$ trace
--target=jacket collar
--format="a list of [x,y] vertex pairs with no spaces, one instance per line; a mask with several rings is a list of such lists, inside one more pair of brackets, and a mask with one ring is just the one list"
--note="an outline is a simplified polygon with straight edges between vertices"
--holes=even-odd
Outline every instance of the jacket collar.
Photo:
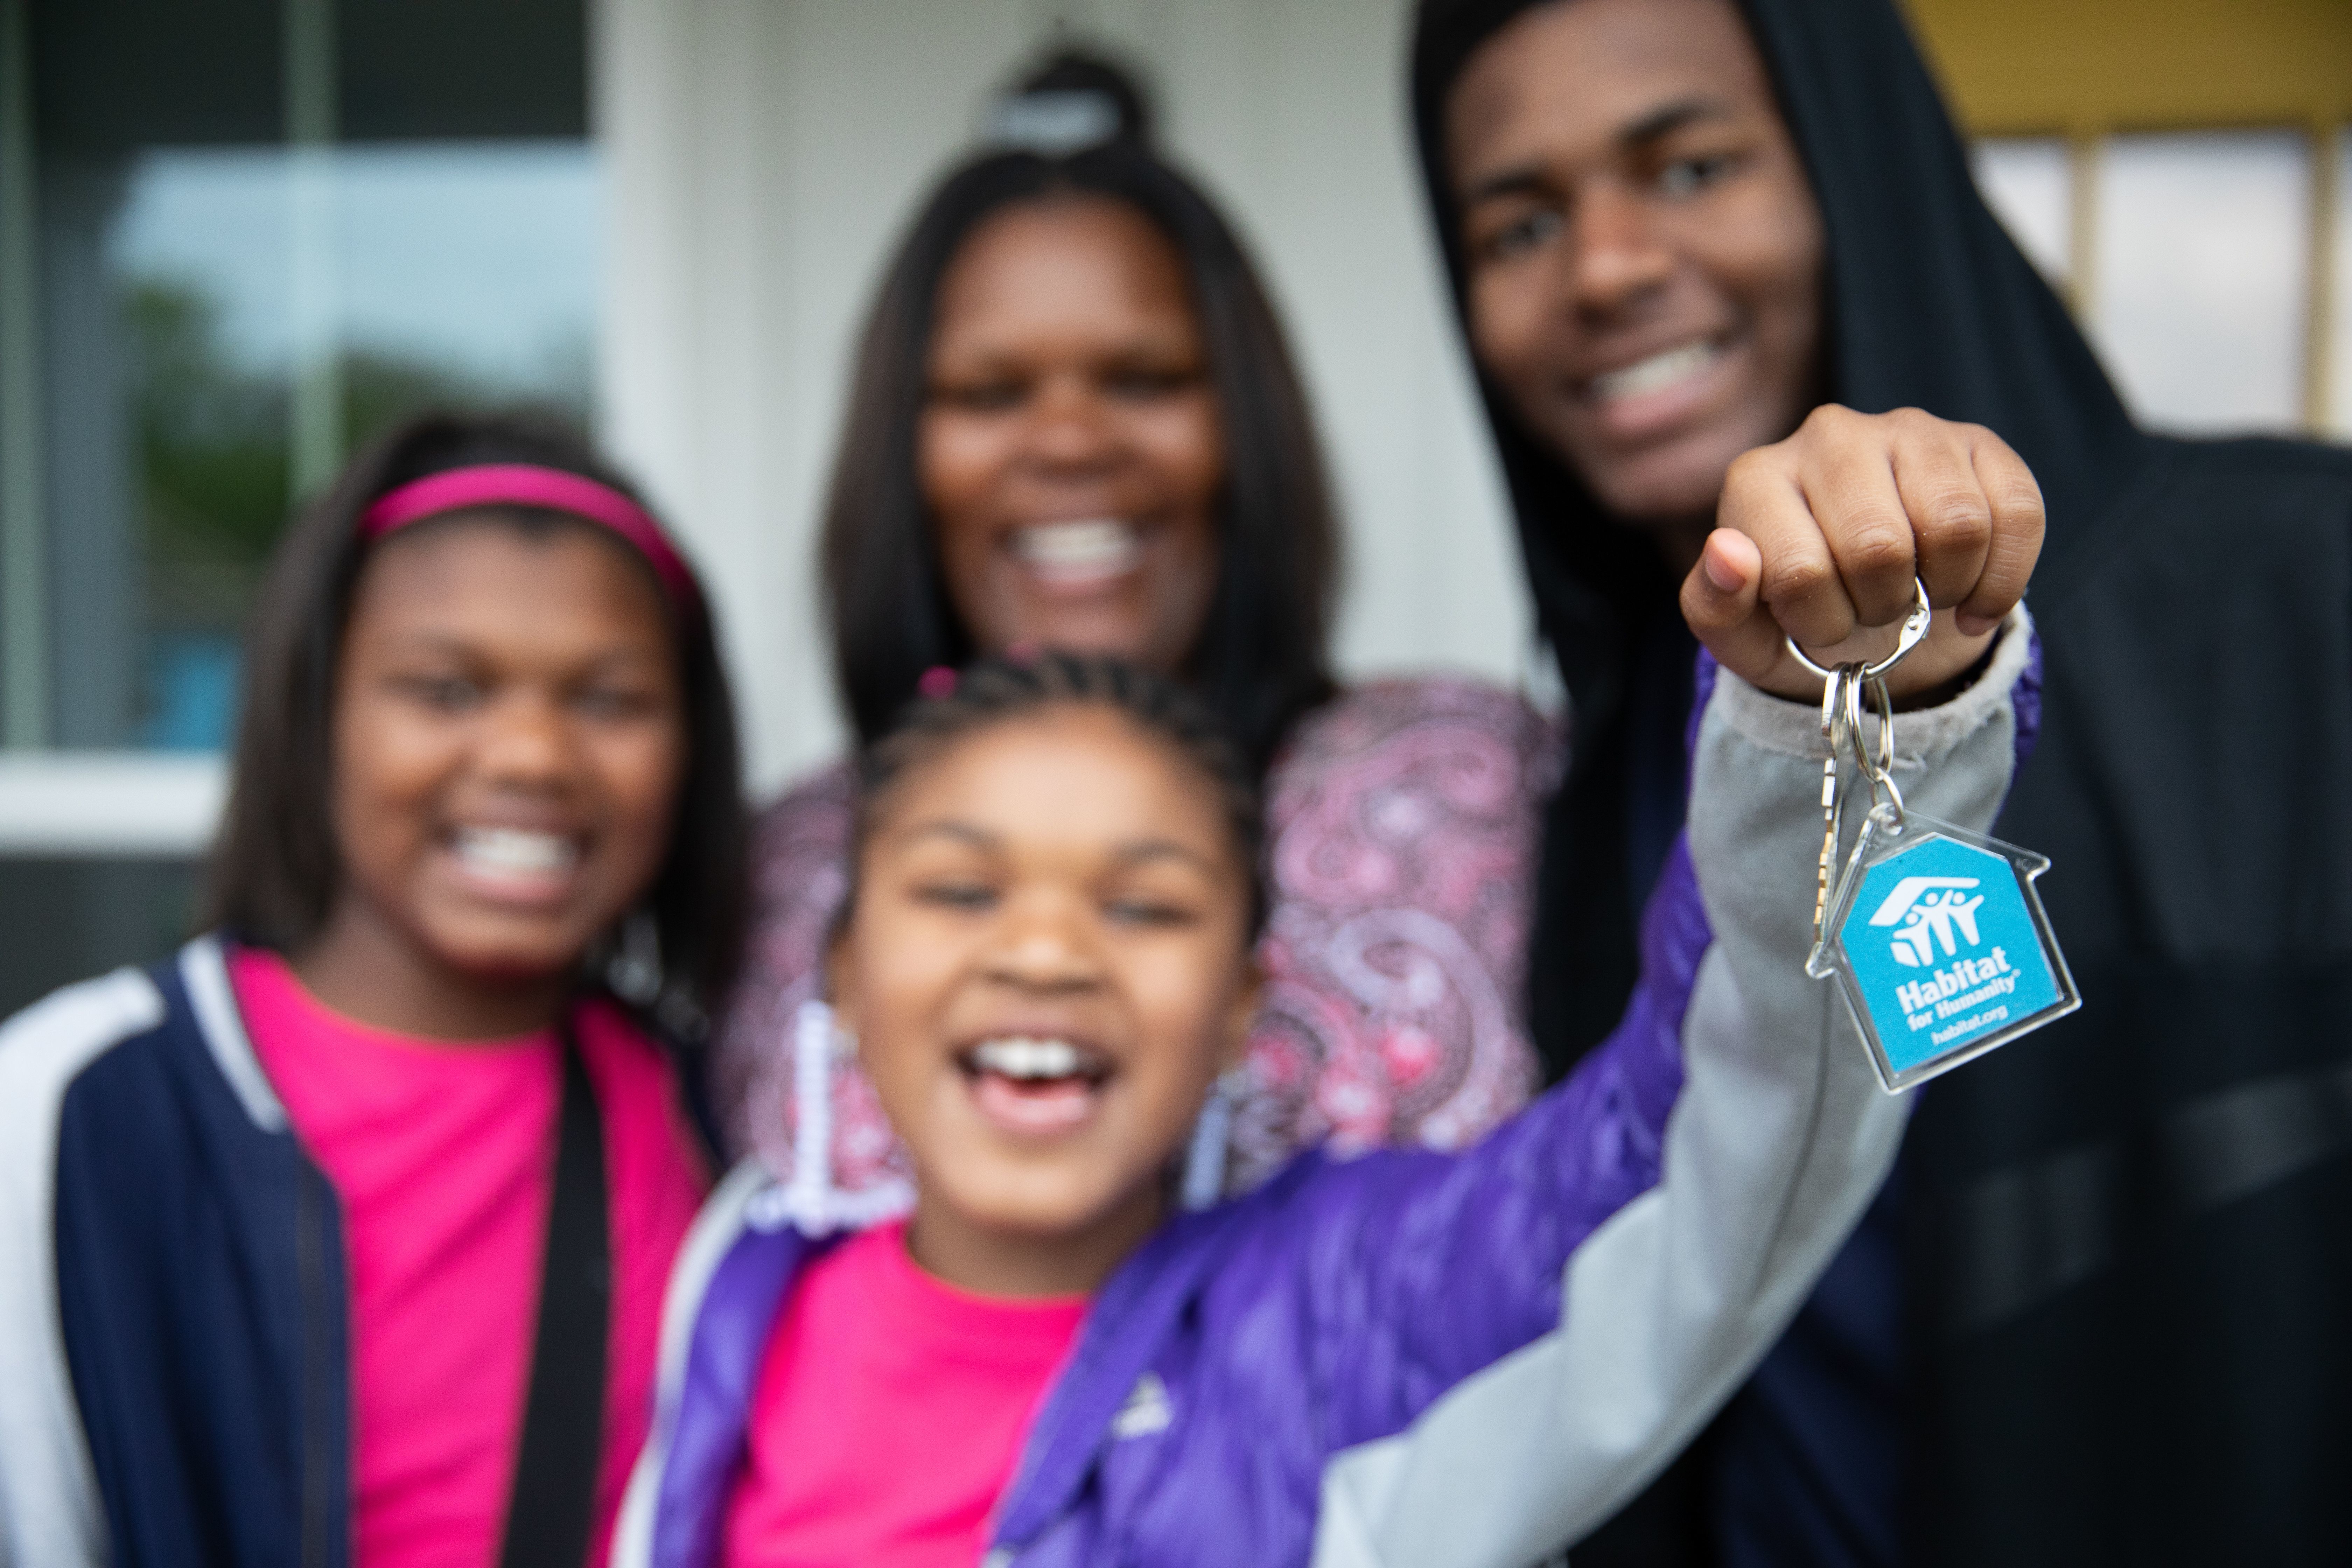
[[841,1238],[814,1236],[788,1224],[762,1224],[764,1204],[778,1185],[754,1161],[738,1165],[707,1202],[673,1268],[664,1321],[654,1426],[630,1486],[617,1535],[614,1560],[666,1568],[706,1568],[719,1562],[721,1531],[730,1489],[745,1452],[754,1394],[767,1343],[800,1272]]
[[169,996],[176,981],[217,1069],[256,1127],[268,1133],[286,1132],[289,1124],[287,1111],[261,1064],[244,1025],[226,967],[227,946],[222,935],[208,932],[184,944],[167,973],[160,965],[154,978]]
[[1248,1217],[1270,1205],[1278,1205],[1319,1157],[1300,1158],[1250,1196],[1202,1211],[1177,1213],[1117,1270],[1097,1294],[1070,1361],[1055,1380],[1025,1443],[1023,1458],[999,1513],[995,1542],[1023,1547],[1071,1509],[1122,1407],[1230,1248],[1248,1228]]

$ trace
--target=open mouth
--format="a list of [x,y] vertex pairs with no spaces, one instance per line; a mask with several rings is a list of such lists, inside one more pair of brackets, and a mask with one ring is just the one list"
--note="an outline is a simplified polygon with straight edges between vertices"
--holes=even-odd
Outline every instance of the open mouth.
[[1129,521],[1105,518],[1030,524],[1015,530],[1012,542],[1013,552],[1029,573],[1045,585],[1066,591],[1097,588],[1137,571],[1143,562],[1141,531]]
[[970,1084],[982,1114],[1005,1131],[1024,1134],[1052,1134],[1074,1128],[1092,1114],[1103,1086],[1112,1075],[1112,1063],[1099,1052],[1064,1038],[1034,1036],[1010,1036],[987,1038],[957,1054],[956,1064]]
[[576,836],[499,826],[459,826],[449,835],[448,847],[467,880],[489,895],[530,901],[556,896],[567,889],[581,858],[582,846]]
[[1656,353],[1626,366],[1592,376],[1586,384],[1588,396],[1596,404],[1608,405],[1670,391],[1704,374],[1723,356],[1723,345],[1714,340],[1700,340]]

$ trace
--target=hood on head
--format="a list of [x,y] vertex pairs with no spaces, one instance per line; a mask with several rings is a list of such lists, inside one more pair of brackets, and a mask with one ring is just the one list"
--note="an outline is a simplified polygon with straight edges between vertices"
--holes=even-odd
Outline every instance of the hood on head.
[[[1738,0],[1763,57],[1822,212],[1828,242],[1826,323],[1831,397],[1868,413],[1908,405],[1989,426],[2016,447],[2040,479],[2050,510],[2053,542],[2042,580],[2145,454],[2144,443],[2067,310],[1979,197],[1963,148],[1920,55],[1890,0]],[[1606,518],[1580,482],[1517,428],[1483,377],[1481,390],[1504,464],[1544,632],[1559,652],[1570,694],[1589,719],[1606,713],[1624,689],[1624,650],[1648,617],[1673,609],[1673,589],[1646,539]],[[1415,16],[1410,85],[1422,170],[1458,312],[1465,308],[1463,262],[1443,160],[1444,99],[1471,55],[1534,3],[1575,4],[1579,0],[1422,0]]]
[[[1991,427],[2021,452],[2042,485],[2051,527],[2035,589],[2046,596],[2100,553],[2092,529],[2148,455],[2146,445],[2064,308],[1983,204],[1938,93],[1891,0],[1736,0],[1756,39],[1822,209],[1828,247],[1823,311],[1829,395],[1864,412],[1910,406]],[[1557,1079],[1615,1025],[1638,970],[1635,920],[1673,834],[1691,685],[1691,645],[1675,606],[1676,586],[1647,533],[1609,518],[1577,477],[1520,430],[1497,389],[1480,376],[1481,394],[1509,489],[1531,594],[1573,707],[1570,775],[1548,809],[1531,940],[1529,1025],[1549,1076]],[[1411,91],[1423,175],[1459,315],[1465,310],[1464,268],[1443,149],[1445,98],[1472,54],[1532,4],[1580,4],[1584,0],[1420,0],[1412,41]]]

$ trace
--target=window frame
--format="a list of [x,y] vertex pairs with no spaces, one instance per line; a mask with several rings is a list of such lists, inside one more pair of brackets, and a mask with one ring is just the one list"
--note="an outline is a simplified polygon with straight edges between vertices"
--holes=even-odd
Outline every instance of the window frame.
[[[45,473],[47,425],[38,127],[36,114],[33,0],[0,0],[0,858],[200,859],[209,852],[228,789],[227,750],[71,749],[57,744],[57,592],[50,477]],[[337,0],[276,0],[282,40],[282,145],[295,155],[298,216],[308,213],[313,250],[327,244],[322,195],[343,125],[342,5]],[[316,489],[338,468],[342,393],[326,299],[292,300],[298,318],[289,470],[298,494]],[[595,63],[583,57],[581,79],[591,101],[582,136],[592,149],[602,141],[593,107]],[[473,126],[465,136],[494,139],[509,132]],[[583,38],[598,1],[583,0]],[[592,321],[601,327],[606,307],[600,299]],[[380,126],[361,135],[403,137]]]

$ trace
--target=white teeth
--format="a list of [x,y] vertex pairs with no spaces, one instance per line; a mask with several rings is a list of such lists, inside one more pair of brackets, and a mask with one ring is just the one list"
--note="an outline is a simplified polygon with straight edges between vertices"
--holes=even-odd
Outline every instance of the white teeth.
[[1605,402],[1659,391],[1696,374],[1709,367],[1720,351],[1712,342],[1699,342],[1658,353],[1624,368],[1592,377],[1590,387],[1595,400]]
[[1135,525],[1121,520],[1101,519],[1026,525],[1016,531],[1013,548],[1022,560],[1042,577],[1054,582],[1096,581],[1132,572],[1141,562],[1141,542]]
[[454,845],[460,858],[478,868],[496,874],[541,876],[554,875],[569,870],[578,858],[577,847],[568,837],[508,828],[470,827],[458,829]]
[[1013,1079],[1031,1080],[1062,1079],[1078,1074],[1084,1065],[1078,1048],[1061,1039],[1015,1037],[986,1040],[972,1049],[972,1061],[980,1069]]

